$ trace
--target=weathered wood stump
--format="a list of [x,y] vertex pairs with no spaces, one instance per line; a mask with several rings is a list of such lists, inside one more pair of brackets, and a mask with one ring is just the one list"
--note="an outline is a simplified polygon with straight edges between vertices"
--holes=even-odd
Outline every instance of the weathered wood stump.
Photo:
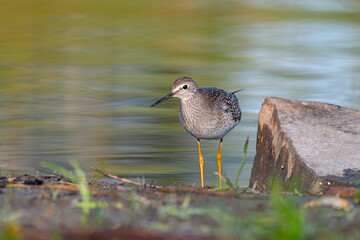
[[298,101],[269,97],[264,99],[259,116],[256,152],[250,180],[250,188],[256,185],[256,189],[267,189],[272,178],[279,177],[284,181],[284,186],[288,188],[293,184],[300,190],[316,194],[320,193],[332,186],[343,186],[352,185],[355,181],[360,179],[360,112],[352,109],[323,103]]

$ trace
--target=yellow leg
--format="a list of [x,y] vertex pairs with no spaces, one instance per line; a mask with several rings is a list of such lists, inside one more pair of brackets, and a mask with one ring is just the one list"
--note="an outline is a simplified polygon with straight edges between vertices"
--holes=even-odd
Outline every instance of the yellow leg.
[[220,140],[219,150],[217,156],[218,171],[219,175],[219,188],[221,188],[221,155],[222,145],[223,139]]
[[201,175],[201,186],[203,189],[204,185],[203,172],[204,161],[203,157],[201,153],[200,143],[200,139],[196,139],[198,140],[198,144],[199,158],[200,173]]

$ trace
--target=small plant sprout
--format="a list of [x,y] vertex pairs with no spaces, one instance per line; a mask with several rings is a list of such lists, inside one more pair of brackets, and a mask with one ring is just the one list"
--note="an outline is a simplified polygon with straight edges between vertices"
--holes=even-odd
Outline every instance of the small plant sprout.
[[243,159],[241,163],[240,167],[237,173],[235,181],[235,187],[238,187],[238,181],[241,173],[243,169],[244,165],[246,161],[246,157],[247,151],[250,135],[248,135],[245,142],[244,147],[243,155]]
[[[41,164],[42,167],[51,169],[66,177],[72,181],[73,183],[77,183],[80,195],[81,201],[74,204],[74,206],[78,207],[82,209],[81,222],[84,227],[87,227],[87,225],[91,209],[95,209],[104,208],[108,207],[108,203],[104,202],[95,202],[91,201],[91,194],[87,180],[84,172],[81,168],[76,160],[71,160],[69,161],[74,170],[75,170],[75,174],[63,167],[53,163],[43,162]],[[58,192],[54,192],[53,196],[53,200],[57,200],[56,199],[58,195]]]
[[92,202],[91,200],[91,196],[87,180],[84,172],[80,167],[77,161],[71,159],[70,163],[74,169],[77,177],[78,179],[79,190],[81,198],[81,202],[79,202],[75,203],[75,206],[81,208],[82,212],[81,221],[84,227],[88,226],[87,225],[90,212],[91,209],[104,208],[109,206],[106,202]]

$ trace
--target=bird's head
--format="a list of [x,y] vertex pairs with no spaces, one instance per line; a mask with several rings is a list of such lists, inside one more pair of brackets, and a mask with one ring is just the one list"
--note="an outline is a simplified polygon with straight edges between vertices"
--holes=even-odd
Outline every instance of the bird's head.
[[152,107],[157,105],[173,97],[176,97],[181,99],[182,100],[187,100],[187,99],[192,97],[198,90],[198,88],[196,84],[192,78],[190,77],[183,77],[179,78],[173,82],[172,91],[168,94],[150,106]]

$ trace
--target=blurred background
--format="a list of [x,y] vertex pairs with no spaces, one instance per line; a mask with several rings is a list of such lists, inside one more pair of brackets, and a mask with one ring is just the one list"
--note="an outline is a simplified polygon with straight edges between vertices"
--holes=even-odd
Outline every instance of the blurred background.
[[[186,185],[199,184],[198,154],[196,140],[183,129],[178,120],[179,100],[174,99],[150,109],[151,104],[169,92],[173,81],[184,75],[193,77],[199,87],[218,87],[225,90],[246,89],[237,94],[243,111],[243,116],[241,124],[225,137],[223,148],[223,170],[233,180],[241,163],[246,136],[250,133],[250,143],[245,167],[240,180],[241,186],[247,186],[255,151],[258,112],[264,97],[273,96],[301,100],[326,102],[360,110],[360,3],[356,0],[300,0],[284,1],[248,0],[152,1],[138,0],[134,1],[28,0],[10,1],[0,0],[0,163],[1,173],[34,173],[41,161],[53,162],[68,167],[68,159],[76,159],[89,174],[89,166],[101,167],[106,171],[129,178],[144,177],[146,181],[157,184]],[[204,141],[202,145],[205,162],[205,183],[217,185],[217,177],[212,173],[217,170],[216,157],[218,141]]]

